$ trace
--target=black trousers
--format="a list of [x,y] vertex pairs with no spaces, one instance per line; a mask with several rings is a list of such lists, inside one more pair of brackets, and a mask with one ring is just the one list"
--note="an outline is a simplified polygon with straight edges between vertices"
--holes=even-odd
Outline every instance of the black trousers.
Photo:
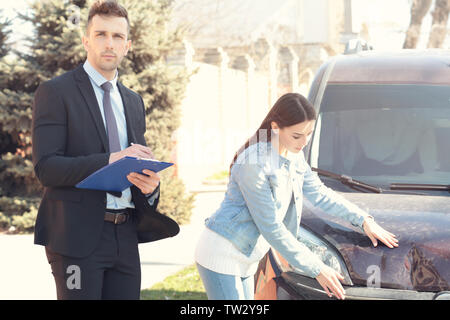
[[109,300],[138,300],[140,296],[141,274],[136,225],[130,218],[126,223],[116,225],[105,220],[100,242],[92,254],[85,258],[75,258],[61,255],[46,248],[47,257],[55,280],[58,300],[98,300],[102,299]]

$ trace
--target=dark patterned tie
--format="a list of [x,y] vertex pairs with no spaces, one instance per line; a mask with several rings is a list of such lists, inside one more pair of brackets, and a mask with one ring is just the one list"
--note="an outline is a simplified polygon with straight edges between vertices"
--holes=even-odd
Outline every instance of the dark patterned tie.
[[121,151],[120,142],[119,138],[117,125],[111,103],[110,91],[112,88],[112,84],[108,81],[101,85],[101,86],[104,91],[103,104],[105,118],[106,122],[107,132],[109,143],[110,153]]

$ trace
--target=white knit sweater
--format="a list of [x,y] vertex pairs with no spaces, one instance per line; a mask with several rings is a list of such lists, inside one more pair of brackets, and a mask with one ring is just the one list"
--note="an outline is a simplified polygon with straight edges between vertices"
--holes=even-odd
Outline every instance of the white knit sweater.
[[240,252],[228,239],[205,227],[205,228],[200,237],[195,252],[195,259],[197,263],[206,268],[215,272],[225,274],[243,277],[247,277],[255,274],[258,266],[259,262],[269,250],[270,246],[263,236],[260,236],[254,249],[249,257]]

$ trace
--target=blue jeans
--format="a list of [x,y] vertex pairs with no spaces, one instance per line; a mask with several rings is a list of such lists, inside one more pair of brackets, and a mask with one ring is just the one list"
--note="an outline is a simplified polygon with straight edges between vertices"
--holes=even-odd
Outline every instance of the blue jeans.
[[237,276],[218,273],[210,270],[202,266],[197,263],[196,265],[206,291],[209,300],[254,300],[254,276],[244,277],[244,278]]

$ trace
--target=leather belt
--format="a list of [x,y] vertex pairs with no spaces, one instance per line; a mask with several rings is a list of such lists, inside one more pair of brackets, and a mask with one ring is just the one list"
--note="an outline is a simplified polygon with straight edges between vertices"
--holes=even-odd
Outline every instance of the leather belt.
[[131,212],[131,208],[127,208],[125,209],[114,210],[112,209],[107,209],[104,216],[104,220],[116,224],[120,224],[125,223],[128,219],[129,215]]

